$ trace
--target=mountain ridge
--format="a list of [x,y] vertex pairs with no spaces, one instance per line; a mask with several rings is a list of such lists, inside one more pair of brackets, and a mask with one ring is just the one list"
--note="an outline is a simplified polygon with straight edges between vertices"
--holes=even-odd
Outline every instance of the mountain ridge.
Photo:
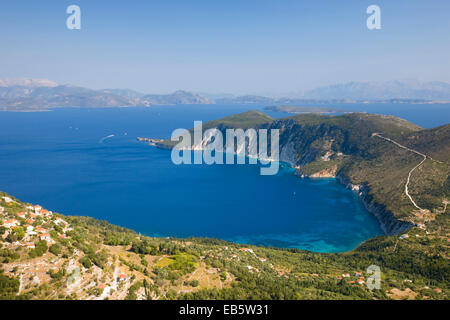
[[241,104],[269,106],[277,105],[282,106],[338,104],[353,103],[420,103],[424,104],[437,103],[450,103],[450,84],[438,81],[428,82],[408,82],[394,81],[382,83],[366,82],[353,82],[318,88],[311,90],[299,97],[272,98],[263,96],[249,95],[240,96],[224,95],[213,98],[207,98],[215,95],[204,95],[182,90],[178,90],[170,94],[147,94],[128,89],[106,89],[96,90],[70,85],[62,85],[47,79],[22,79],[0,79],[0,110],[13,111],[39,111],[47,108],[70,107],[123,107],[161,105],[192,104]]
[[379,82],[350,82],[321,87],[308,91],[304,94],[304,98],[321,99],[349,99],[353,100],[394,99],[415,99],[438,100],[450,100],[450,83],[439,81],[432,81],[428,82],[418,81],[397,81]]
[[94,90],[78,86],[70,85],[61,85],[49,80],[41,79],[13,79],[11,80],[0,80],[0,110],[19,111],[35,111],[44,110],[50,108],[73,107],[89,107],[93,108],[100,107],[125,107],[159,105],[192,104],[213,104],[214,101],[191,92],[180,90],[176,91],[171,94],[165,94],[161,95],[153,94],[144,94],[133,90],[125,89],[110,89]]

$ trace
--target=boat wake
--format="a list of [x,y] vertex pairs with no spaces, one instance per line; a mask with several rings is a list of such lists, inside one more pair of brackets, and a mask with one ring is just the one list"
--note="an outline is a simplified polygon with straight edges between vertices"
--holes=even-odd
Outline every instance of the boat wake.
[[101,144],[106,140],[111,138],[115,136],[116,135],[113,134],[109,135],[105,137],[103,137],[103,138],[99,140],[100,145]]

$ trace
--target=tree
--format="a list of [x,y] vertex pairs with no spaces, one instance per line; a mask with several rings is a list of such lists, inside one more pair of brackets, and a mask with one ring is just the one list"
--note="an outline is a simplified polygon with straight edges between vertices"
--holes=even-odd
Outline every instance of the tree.
[[50,252],[56,256],[58,256],[61,252],[61,246],[57,244],[53,244],[49,249]]
[[88,269],[92,267],[92,263],[88,256],[83,256],[85,257],[82,257],[79,261],[83,266],[84,267]]

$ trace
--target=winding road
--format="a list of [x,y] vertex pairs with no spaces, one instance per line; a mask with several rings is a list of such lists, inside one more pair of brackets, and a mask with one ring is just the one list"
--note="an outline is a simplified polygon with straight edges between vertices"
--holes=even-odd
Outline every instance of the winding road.
[[407,179],[405,186],[405,193],[410,200],[411,202],[414,206],[415,207],[420,210],[425,210],[418,206],[409,193],[408,188],[408,187],[412,173],[425,162],[427,158],[431,160],[433,160],[432,158],[416,150],[406,147],[391,139],[383,136],[379,133],[373,133],[372,136],[375,136],[385,140],[394,144],[401,148],[406,150],[417,154],[423,157],[423,159],[420,163],[410,170]]

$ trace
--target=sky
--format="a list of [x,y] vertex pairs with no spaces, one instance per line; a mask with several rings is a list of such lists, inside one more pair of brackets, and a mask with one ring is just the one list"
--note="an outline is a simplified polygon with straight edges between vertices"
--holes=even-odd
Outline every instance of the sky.
[[[446,0],[341,0],[294,0],[126,0],[105,1],[101,0],[10,1],[0,0],[0,78],[47,78],[62,84],[72,84],[96,89],[107,88],[128,88],[147,93],[166,93],[181,89],[199,92],[245,94],[279,94],[299,92],[321,86],[352,81],[386,81],[400,79],[417,79],[425,81],[450,81],[450,1]],[[67,7],[74,4],[81,8],[81,30],[70,30],[66,28]],[[377,4],[381,10],[381,30],[369,30],[366,25],[368,5]]]

